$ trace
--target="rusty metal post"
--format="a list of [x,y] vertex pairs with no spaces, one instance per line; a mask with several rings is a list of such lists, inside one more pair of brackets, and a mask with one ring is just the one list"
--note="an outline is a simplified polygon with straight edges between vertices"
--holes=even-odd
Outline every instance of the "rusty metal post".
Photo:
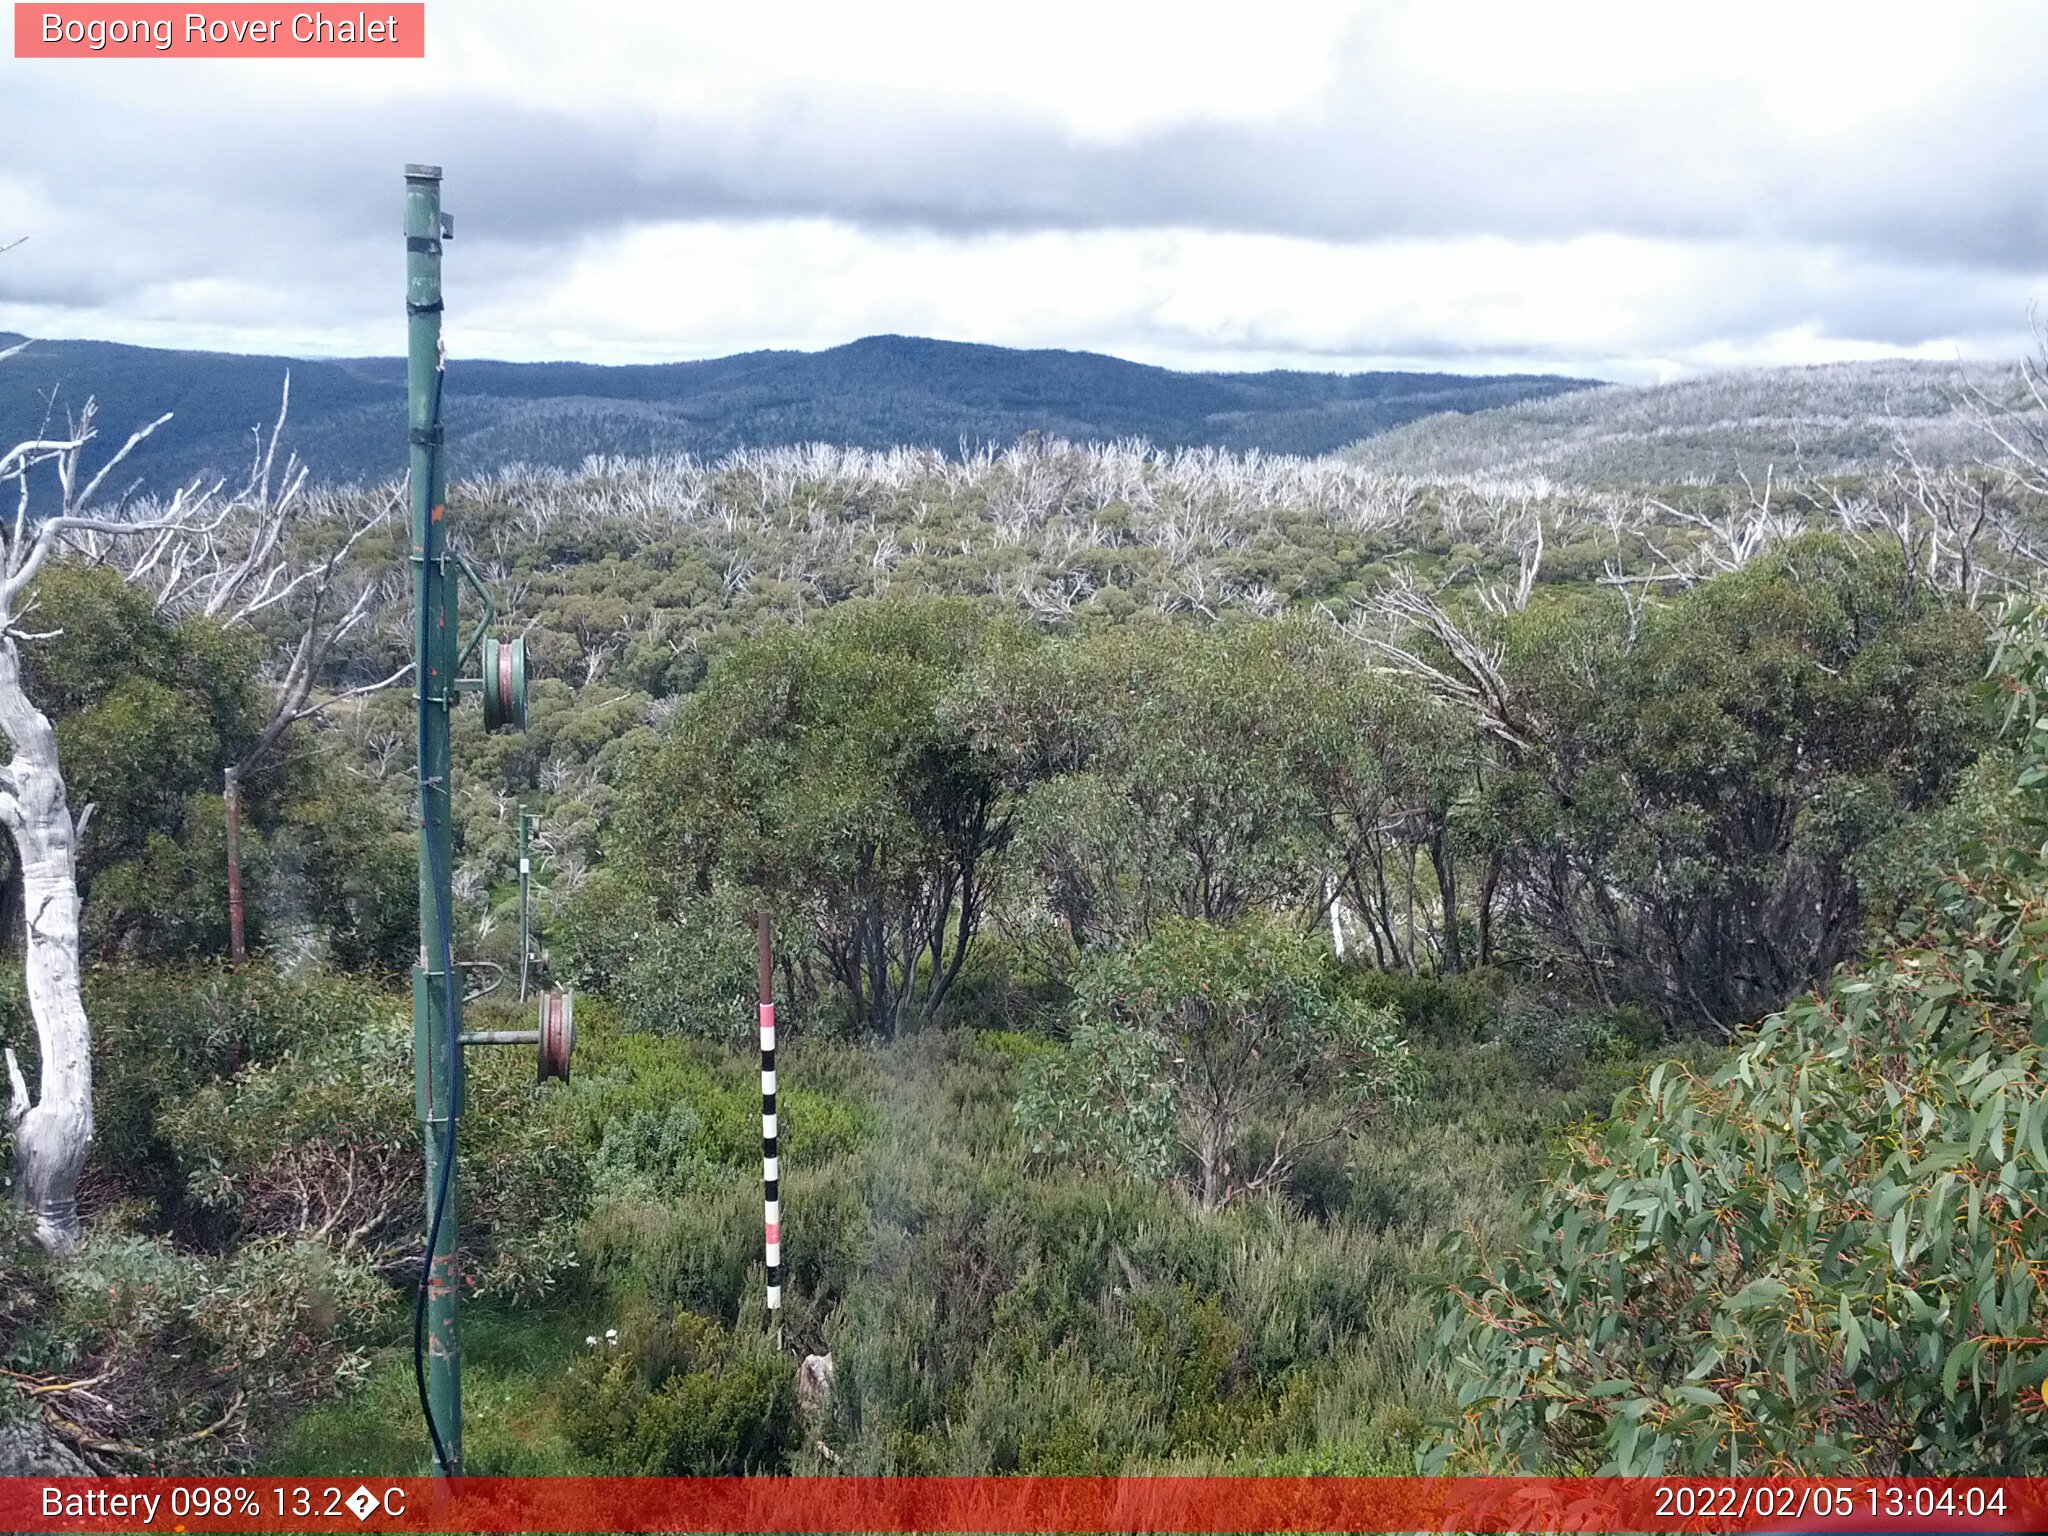
[[239,774],[236,766],[230,765],[224,771],[224,800],[231,957],[237,964],[246,958],[244,907],[239,841],[240,825],[240,803]]

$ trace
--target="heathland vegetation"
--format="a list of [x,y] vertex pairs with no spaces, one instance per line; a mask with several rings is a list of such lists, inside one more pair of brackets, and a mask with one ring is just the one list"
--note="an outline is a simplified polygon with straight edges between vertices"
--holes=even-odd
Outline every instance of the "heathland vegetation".
[[[2038,1266],[2048,1234],[2037,818],[2048,645],[2035,594],[2043,477],[2023,452],[1790,481],[1601,489],[1396,477],[1347,461],[1038,441],[974,455],[812,448],[503,470],[459,485],[450,515],[536,657],[531,730],[492,738],[459,717],[457,925],[465,957],[514,964],[517,809],[538,809],[545,969],[583,997],[574,1080],[536,1090],[526,1060],[479,1054],[465,1124],[471,1470],[912,1472],[1460,1468],[2018,1471],[2048,1440]],[[407,1346],[420,1191],[406,1019],[415,912],[408,698],[367,689],[404,663],[403,553],[386,492],[302,490],[285,544],[355,618],[323,646],[312,715],[251,760],[310,619],[293,601],[213,610],[99,541],[46,567],[25,686],[54,722],[80,843],[98,1124],[78,1247],[53,1254],[22,1221],[0,1235],[0,1411],[107,1465],[411,1471],[425,1466]],[[781,997],[786,1307],[779,1342],[763,1316],[751,923],[773,914]],[[247,959],[231,963],[221,774],[237,765]],[[18,995],[0,1027],[18,1050],[32,1037]]]

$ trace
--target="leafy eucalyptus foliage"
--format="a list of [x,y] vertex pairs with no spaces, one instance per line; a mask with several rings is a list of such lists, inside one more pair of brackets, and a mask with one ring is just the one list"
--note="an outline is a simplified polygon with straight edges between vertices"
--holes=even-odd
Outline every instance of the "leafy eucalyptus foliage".
[[997,855],[1008,839],[1015,806],[993,765],[937,705],[942,694],[979,653],[1026,640],[970,602],[947,600],[847,605],[811,627],[775,629],[736,646],[718,661],[634,781],[622,821],[632,832],[615,849],[672,919],[689,899],[727,882],[817,934],[818,951],[857,1029],[892,1038],[908,1024],[930,1022],[941,1009],[990,906]]
[[[743,1043],[755,1030],[756,966],[753,916],[742,890],[722,881],[707,892],[671,893],[665,903],[618,864],[602,867],[566,908],[552,929],[556,976],[579,987],[596,990],[617,1004],[628,1028],[648,1033],[681,1034],[728,1043]],[[778,939],[785,951],[802,949],[802,937],[785,927]]]
[[[200,616],[174,620],[112,570],[64,559],[46,567],[37,580],[35,625],[49,636],[23,651],[24,684],[55,725],[70,800],[83,828],[78,852],[85,941],[95,959],[161,961],[223,954],[228,946],[226,835],[221,794],[223,770],[246,754],[265,721],[256,641]],[[404,808],[378,796],[334,756],[301,743],[242,781],[243,849],[251,936],[260,947],[295,933],[312,937],[344,967],[398,970],[415,945],[416,857]],[[0,847],[0,926],[18,943],[20,878],[12,847]]]
[[1536,959],[1575,970],[1605,999],[1647,1001],[1694,1026],[1724,1031],[1780,1005],[1842,961],[1859,932],[1866,894],[1856,877],[1857,852],[1936,804],[1982,741],[1968,698],[1985,658],[1982,620],[1914,590],[1895,556],[1817,534],[1793,541],[1626,624],[1618,606],[1567,594],[1536,602],[1501,625],[1502,666],[1527,749],[1507,751],[1485,799],[1506,858],[1504,897]]
[[[35,626],[56,634],[23,653],[26,689],[53,721],[73,810],[85,823],[78,857],[87,945],[100,955],[129,954],[152,958],[225,948],[227,915],[225,841],[219,790],[223,768],[248,746],[259,726],[254,644],[205,620],[174,622],[116,572],[70,561],[48,566],[37,581]],[[252,787],[250,812],[259,821],[274,816],[275,775]]]
[[1066,1049],[1031,1063],[1018,1111],[1040,1154],[1114,1166],[1154,1179],[1185,1175],[1205,1211],[1284,1183],[1305,1153],[1354,1131],[1376,1110],[1413,1096],[1414,1065],[1387,1012],[1363,1004],[1337,987],[1325,959],[1298,936],[1263,920],[1230,926],[1171,919],[1135,948],[1092,955],[1076,982],[1074,1030]]
[[1027,857],[1052,909],[1078,944],[1132,942],[1174,917],[1229,922],[1287,903],[1316,886],[1320,861],[1314,769],[1329,746],[1320,729],[1332,631],[1303,623],[1255,624],[1223,630],[1144,622],[1044,645],[1022,658],[999,653],[970,686],[965,706],[975,738],[1028,795],[1022,823]]
[[2009,621],[1994,666],[2019,764],[2009,809],[1869,964],[1773,1016],[1719,1072],[1660,1069],[1607,1126],[1574,1137],[1516,1251],[1489,1260],[1451,1291],[1436,1338],[1453,1363],[1462,1415],[1437,1460],[1637,1473],[1713,1471],[2022,1472],[2048,1457],[2048,1309],[2039,1268],[2048,1244],[2048,863],[2048,609]]

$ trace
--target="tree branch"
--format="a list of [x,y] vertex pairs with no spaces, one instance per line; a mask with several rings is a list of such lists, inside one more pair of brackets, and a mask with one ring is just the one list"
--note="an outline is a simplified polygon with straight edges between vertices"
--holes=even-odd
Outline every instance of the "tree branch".
[[5,1064],[10,1085],[9,1120],[11,1125],[18,1125],[33,1107],[27,1084],[14,1049],[8,1046],[4,1051]]

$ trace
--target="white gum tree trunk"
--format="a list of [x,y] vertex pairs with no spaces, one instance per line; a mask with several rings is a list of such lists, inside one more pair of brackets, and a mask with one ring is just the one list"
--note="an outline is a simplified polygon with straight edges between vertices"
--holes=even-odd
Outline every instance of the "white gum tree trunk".
[[49,719],[27,698],[22,686],[17,641],[10,635],[0,639],[0,729],[13,749],[11,759],[0,772],[0,816],[13,840],[22,871],[25,926],[25,981],[39,1053],[38,1092],[32,1097],[13,1049],[6,1050],[18,1199],[33,1217],[38,1238],[49,1249],[74,1248],[81,1234],[76,1192],[93,1133],[90,1031],[80,992],[80,910],[75,861],[76,831],[58,761],[56,735]]
[[[69,807],[53,724],[24,692],[19,643],[42,638],[21,626],[34,607],[33,582],[61,541],[87,536],[120,541],[154,534],[147,550],[160,555],[170,541],[191,534],[212,496],[181,489],[155,517],[103,518],[86,514],[99,488],[168,416],[138,430],[89,477],[83,475],[82,452],[95,436],[93,404],[88,401],[64,438],[30,440],[0,450],[0,486],[13,482],[12,515],[0,530],[0,730],[12,754],[0,771],[0,816],[16,848],[23,883],[24,980],[37,1043],[37,1085],[33,1094],[15,1050],[4,1050],[16,1198],[31,1213],[37,1237],[50,1250],[75,1248],[82,1234],[76,1191],[93,1136],[91,1036],[81,994],[80,915],[75,846],[89,809],[75,822]],[[51,515],[30,519],[30,473],[40,465],[53,469],[61,499]]]

